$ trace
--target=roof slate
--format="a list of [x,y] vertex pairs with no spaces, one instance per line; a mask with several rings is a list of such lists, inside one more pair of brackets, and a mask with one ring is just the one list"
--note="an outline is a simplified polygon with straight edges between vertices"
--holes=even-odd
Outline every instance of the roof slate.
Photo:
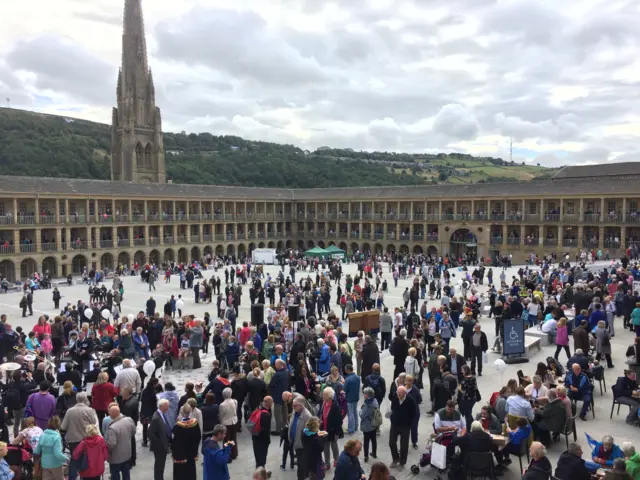
[[631,178],[600,177],[594,189],[592,185],[570,179],[559,178],[539,181],[458,185],[438,185],[300,189],[175,184],[144,184],[129,182],[115,182],[99,180],[10,176],[0,176],[0,194],[8,196],[81,196],[91,198],[127,197],[134,198],[198,199],[207,198],[212,200],[279,201],[374,200],[397,199],[417,200],[473,198],[553,197],[568,195],[600,196],[606,195],[639,194],[638,180]]
[[551,178],[555,179],[581,178],[590,177],[623,176],[631,176],[640,175],[640,162],[621,162],[619,163],[608,163],[593,165],[567,166],[562,169]]

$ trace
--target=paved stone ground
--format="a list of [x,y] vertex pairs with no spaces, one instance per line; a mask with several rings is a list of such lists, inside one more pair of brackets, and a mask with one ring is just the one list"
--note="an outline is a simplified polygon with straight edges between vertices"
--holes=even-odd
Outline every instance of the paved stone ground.
[[[578,438],[586,452],[585,431],[596,438],[609,433],[620,443],[640,438],[638,429],[628,426],[623,422],[627,409],[623,406],[619,416],[614,416],[613,420],[608,420],[612,399],[611,386],[624,367],[624,352],[633,339],[633,334],[618,327],[617,334],[612,340],[614,362],[617,368],[606,372],[606,392],[601,396],[597,386],[595,391],[596,419],[589,416],[587,422],[577,422]],[[503,376],[497,373],[492,363],[499,357],[491,353],[483,375],[478,381],[484,402],[488,400],[492,392],[496,391],[510,378],[516,378],[516,371],[522,369],[527,374],[532,374],[536,364],[554,353],[554,347],[548,346],[534,353],[529,364],[508,366]],[[0,294],[0,311],[6,313],[13,326],[21,325],[26,331],[34,324],[38,314],[55,314],[50,289],[34,294],[34,317],[21,318],[18,304],[20,297],[18,293]],[[231,479],[250,479],[255,466],[250,437],[244,428],[238,437],[240,456],[230,467]],[[170,295],[182,293],[186,304],[185,312],[200,315],[213,309],[210,305],[195,304],[192,291],[180,291],[178,281],[166,284],[161,281],[156,283],[157,291],[150,293],[158,301],[158,310]],[[139,277],[127,277],[124,281],[125,290],[122,314],[135,313],[143,309],[149,294],[147,285],[140,282]],[[296,478],[295,473],[289,470],[282,472],[279,467],[282,453],[277,436],[272,438],[267,467],[273,472],[273,479],[292,480]],[[186,381],[203,380],[208,372],[208,366],[213,358],[212,354],[203,359],[204,368],[200,372],[186,371],[165,373],[165,381],[174,381],[180,393]],[[432,430],[432,418],[424,414],[429,408],[428,397],[421,406],[420,435],[420,450],[410,449],[408,465],[417,463],[424,447],[427,436]],[[141,427],[138,433],[138,465],[132,472],[132,478],[150,478],[153,459],[152,454],[141,446]],[[389,277],[390,290],[385,297],[385,302],[390,309],[402,303],[402,292],[410,283],[410,279],[400,280],[398,287],[393,288],[393,283]],[[389,422],[385,420],[378,441],[378,460],[389,464],[391,460],[388,444]],[[63,302],[75,302],[79,299],[87,300],[87,287],[83,285],[62,288]],[[392,382],[393,362],[391,357],[383,354],[382,371],[388,385]],[[248,288],[245,288],[238,322],[250,319]],[[548,453],[554,467],[565,447],[564,438],[560,444],[554,444]],[[493,320],[485,317],[480,319],[491,345],[494,336]],[[518,462],[515,458],[511,468],[502,478],[506,480],[520,478]],[[414,478],[407,467],[404,471],[392,473],[399,479]],[[435,478],[435,471],[428,468],[421,471],[418,478]],[[166,479],[173,478],[170,459],[167,463]],[[353,274],[356,270],[354,265],[346,265],[343,272]],[[462,351],[461,341],[456,337],[451,344]],[[507,271],[507,279],[516,274],[517,266]],[[274,275],[278,267],[266,267],[266,271]],[[221,272],[207,271],[204,276],[219,275]],[[385,398],[382,407],[384,413],[388,402]],[[198,479],[202,477],[202,469],[198,468]],[[327,478],[333,478],[333,469],[328,473]],[[367,473],[369,468],[361,459],[364,468]],[[385,266],[384,276],[390,277]],[[361,432],[352,437],[361,438]],[[478,403],[474,411],[480,410]],[[621,325],[621,318],[616,321]],[[565,358],[562,352],[561,361]],[[429,306],[437,304],[429,302]]]

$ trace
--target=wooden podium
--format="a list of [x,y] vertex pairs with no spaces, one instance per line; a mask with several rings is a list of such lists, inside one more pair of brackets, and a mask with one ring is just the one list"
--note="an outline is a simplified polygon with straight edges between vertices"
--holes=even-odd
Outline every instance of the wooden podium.
[[350,313],[347,315],[349,322],[349,331],[348,333],[350,337],[356,336],[358,331],[364,331],[366,335],[376,334],[379,332],[380,324],[379,319],[380,311],[376,309],[367,311]]

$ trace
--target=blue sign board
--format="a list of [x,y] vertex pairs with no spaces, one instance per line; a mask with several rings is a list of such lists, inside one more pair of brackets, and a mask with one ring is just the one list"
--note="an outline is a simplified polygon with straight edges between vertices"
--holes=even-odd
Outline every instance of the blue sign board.
[[504,321],[503,328],[504,342],[503,355],[520,355],[525,353],[525,346],[524,323],[522,319],[508,319]]

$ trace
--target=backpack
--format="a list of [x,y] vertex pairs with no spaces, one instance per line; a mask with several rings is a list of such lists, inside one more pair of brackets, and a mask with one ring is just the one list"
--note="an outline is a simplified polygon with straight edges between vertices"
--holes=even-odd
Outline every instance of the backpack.
[[251,414],[246,422],[246,429],[250,432],[252,436],[258,436],[261,432],[262,427],[261,424],[261,416],[264,410],[260,408],[256,408]]
[[379,408],[375,408],[372,419],[372,426],[377,429],[378,428],[382,425],[383,421],[383,416]]

